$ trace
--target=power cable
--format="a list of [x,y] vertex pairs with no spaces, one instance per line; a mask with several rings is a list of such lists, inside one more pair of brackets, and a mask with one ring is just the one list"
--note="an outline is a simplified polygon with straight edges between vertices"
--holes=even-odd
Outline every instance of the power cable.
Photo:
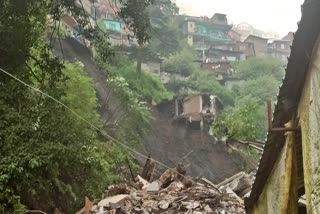
[[[90,127],[99,132],[106,137],[111,140],[114,144],[118,144],[124,148],[145,159],[149,159],[149,157],[145,155],[144,155],[132,148],[123,143],[111,136],[109,134],[102,130],[97,127],[77,113],[72,109],[60,101],[48,94],[26,83],[8,72],[1,68],[0,67],[0,71],[9,76],[26,87],[38,93],[39,93],[52,100],[59,104],[65,108],[73,114],[79,119],[81,120],[90,126]],[[187,179],[193,181],[191,182],[196,183],[195,181],[189,178],[163,163],[159,161],[152,158],[151,158],[154,162],[165,168],[170,170]]]

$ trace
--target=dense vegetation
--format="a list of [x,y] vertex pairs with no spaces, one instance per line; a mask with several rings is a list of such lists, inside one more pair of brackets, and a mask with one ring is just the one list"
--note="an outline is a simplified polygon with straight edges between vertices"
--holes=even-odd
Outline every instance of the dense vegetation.
[[[265,132],[265,115],[264,104],[267,99],[274,99],[282,74],[281,63],[270,58],[252,59],[234,64],[236,77],[246,82],[230,91],[221,85],[214,74],[202,70],[195,62],[195,50],[184,43],[178,30],[179,19],[177,18],[178,8],[168,0],[155,1],[151,0],[118,1],[123,3],[119,15],[134,33],[139,45],[125,49],[121,47],[111,49],[107,34],[99,29],[91,28],[88,20],[82,8],[76,7],[73,0],[62,0],[52,1],[2,0],[0,10],[0,67],[33,87],[49,94],[57,100],[65,104],[84,119],[80,119],[58,103],[34,90],[31,90],[2,72],[0,76],[0,213],[24,213],[26,209],[37,209],[49,212],[56,207],[61,208],[68,214],[80,207],[85,195],[95,197],[107,184],[126,178],[127,170],[123,168],[129,153],[112,143],[110,139],[87,124],[85,120],[122,142],[132,145],[137,144],[147,132],[152,118],[150,105],[159,103],[166,99],[171,99],[176,95],[198,93],[216,94],[223,102],[226,108],[225,112],[214,124],[216,135],[224,134],[236,139],[261,139]],[[61,25],[47,19],[48,14],[53,20],[59,20],[64,12],[70,12],[82,27],[84,36],[95,43],[97,54],[97,63],[106,70],[107,82],[111,96],[107,103],[115,106],[116,111],[112,112],[108,121],[101,121],[97,112],[98,103],[93,81],[87,75],[81,62],[69,62],[54,56],[52,49],[53,38],[59,40],[68,34],[60,29]],[[162,62],[163,70],[172,75],[165,86],[156,75],[143,72],[142,63],[151,61]]]
[[[26,209],[37,209],[49,212],[55,207],[62,208],[67,214],[75,211],[81,204],[85,195],[95,197],[109,183],[125,177],[122,165],[127,156],[126,152],[113,144],[82,120],[53,100],[30,89],[0,71],[0,213],[24,213]],[[77,62],[66,62],[52,54],[52,48],[53,38],[60,39],[64,36],[59,24],[53,23],[52,28],[48,28],[48,15],[54,20],[59,20],[62,14],[69,11],[83,28],[83,32],[86,37],[96,44],[96,49],[101,59],[105,60],[109,58],[111,53],[108,37],[97,29],[91,28],[88,20],[82,8],[76,7],[73,0],[65,0],[51,1],[47,0],[35,1],[20,1],[3,0],[0,5],[0,62],[1,68],[28,84],[49,94],[59,101],[64,103],[85,119],[97,127],[109,131],[107,124],[101,124],[97,111],[97,101],[92,80],[87,77],[81,64]],[[116,124],[119,131],[114,136],[126,142],[136,141],[137,133],[131,134],[125,134],[125,128],[121,128],[121,124],[126,124],[128,129],[136,126],[131,121],[140,121],[142,116],[146,121],[150,119],[150,114],[141,102],[140,93],[141,88],[136,88],[136,95],[127,84],[116,78],[110,77],[109,82],[116,81],[114,90],[119,92],[118,99],[126,102],[126,116],[123,123]],[[149,32],[150,22],[147,18],[142,25],[136,12],[150,5],[152,1],[137,0],[135,4],[124,3],[120,13],[126,20],[140,42],[146,42],[150,37]],[[152,79],[156,88],[160,88],[159,82],[148,76],[141,80]],[[140,126],[132,131],[142,132]]]
[[170,56],[164,60],[163,67],[164,71],[171,75],[167,87],[178,95],[181,94],[204,93],[216,95],[222,100],[225,108],[222,114],[213,124],[213,128],[215,136],[227,136],[231,138],[243,140],[264,140],[267,130],[266,101],[269,100],[275,101],[279,86],[284,75],[283,62],[273,58],[265,57],[250,58],[244,61],[240,61],[233,63],[233,68],[234,72],[229,77],[244,81],[238,85],[229,90],[217,81],[217,75],[201,69],[196,62],[195,50],[183,43],[182,48],[177,54]]
[[256,58],[251,58],[245,61],[241,61],[234,64],[234,68],[236,71],[234,77],[245,80],[241,85],[233,88],[234,93],[236,94],[235,105],[228,107],[220,118],[214,122],[214,132],[218,135],[226,135],[231,138],[246,140],[262,140],[266,137],[267,129],[267,118],[266,101],[268,100],[275,101],[279,86],[284,73],[283,63],[279,60],[268,57],[260,57]]

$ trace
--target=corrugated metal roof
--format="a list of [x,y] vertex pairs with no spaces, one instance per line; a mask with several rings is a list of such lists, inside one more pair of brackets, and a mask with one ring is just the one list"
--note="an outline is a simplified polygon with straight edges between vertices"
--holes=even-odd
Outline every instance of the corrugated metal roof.
[[[285,78],[279,92],[278,99],[273,115],[273,121],[272,123],[273,127],[283,127],[290,120],[297,110],[298,103],[300,99],[311,56],[315,42],[320,32],[320,1],[316,0],[306,0],[302,8],[302,17],[295,35],[291,50],[291,54],[288,61]],[[256,173],[256,178],[252,188],[251,195],[245,200],[245,204],[247,213],[250,213],[254,205],[257,201],[270,174],[279,156],[285,141],[285,137],[283,132],[269,132],[268,135],[258,169]]]

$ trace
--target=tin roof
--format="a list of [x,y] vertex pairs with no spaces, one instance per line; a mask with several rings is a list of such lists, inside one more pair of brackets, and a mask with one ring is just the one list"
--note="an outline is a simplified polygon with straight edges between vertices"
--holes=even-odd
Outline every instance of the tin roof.
[[[273,121],[272,123],[273,127],[284,127],[284,124],[288,122],[296,112],[301,95],[309,65],[310,60],[315,42],[320,32],[320,1],[306,0],[302,6],[302,17],[295,35],[291,50],[291,54],[289,58],[284,80],[279,92],[278,99],[273,115]],[[251,213],[253,207],[257,201],[277,160],[284,145],[285,137],[283,132],[269,132],[267,138],[264,149],[256,175],[256,178],[252,188],[251,195],[245,200],[245,204],[247,213]]]

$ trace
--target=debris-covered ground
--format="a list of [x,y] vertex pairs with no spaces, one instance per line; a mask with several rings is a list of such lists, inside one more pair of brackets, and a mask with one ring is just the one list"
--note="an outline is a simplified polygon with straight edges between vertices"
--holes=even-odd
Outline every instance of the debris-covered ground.
[[184,175],[177,169],[165,171],[160,178],[150,183],[139,175],[134,182],[130,182],[126,184],[120,184],[109,186],[105,192],[102,200],[95,200],[92,202],[86,199],[85,207],[76,214],[110,214],[133,213],[145,214],[158,213],[171,213],[196,214],[207,213],[218,214],[245,213],[244,209],[243,198],[249,193],[252,183],[253,177],[242,172],[237,174],[217,185],[204,178],[200,180],[202,183],[193,181],[190,177]]

